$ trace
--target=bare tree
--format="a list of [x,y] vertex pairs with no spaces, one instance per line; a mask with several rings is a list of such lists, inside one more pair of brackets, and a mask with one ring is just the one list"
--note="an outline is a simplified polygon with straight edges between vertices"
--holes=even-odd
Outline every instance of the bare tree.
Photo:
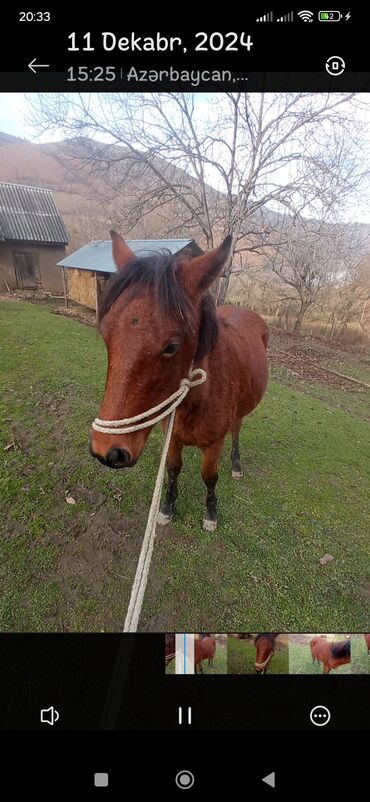
[[[368,337],[369,331],[369,322],[367,318],[367,306],[370,299],[370,260],[369,255],[370,239],[366,230],[358,249],[358,240],[361,235],[359,230],[350,231],[346,245],[348,252],[343,269],[338,276],[329,296],[330,306],[330,313],[325,330],[329,329],[329,335],[330,339],[343,336],[351,322],[356,322]],[[359,255],[363,254],[367,250],[367,257],[360,259]],[[351,248],[351,241],[354,246]],[[353,242],[355,237],[357,242]]]
[[206,247],[214,247],[215,240],[231,233],[233,237],[232,253],[218,287],[218,301],[223,304],[228,290],[234,255],[261,249],[269,241],[274,222],[265,212],[271,208],[270,216],[281,212],[304,216],[332,217],[362,185],[365,173],[356,140],[359,128],[354,116],[354,106],[360,102],[353,94],[268,94],[226,93],[207,97],[195,94],[114,94],[106,95],[39,95],[30,99],[32,123],[37,125],[39,132],[56,131],[79,143],[78,149],[69,146],[67,157],[90,165],[92,171],[108,173],[115,199],[122,199],[122,220],[126,233],[155,212],[163,236],[198,236]]
[[331,288],[348,286],[355,266],[359,261],[369,240],[368,230],[366,226],[355,226],[348,224],[329,224],[324,220],[306,220],[298,217],[294,219],[288,218],[281,224],[282,244],[274,248],[271,256],[267,260],[267,265],[280,282],[288,290],[284,294],[284,300],[293,301],[297,309],[297,314],[294,330],[299,331],[308,309],[323,302],[324,296]]

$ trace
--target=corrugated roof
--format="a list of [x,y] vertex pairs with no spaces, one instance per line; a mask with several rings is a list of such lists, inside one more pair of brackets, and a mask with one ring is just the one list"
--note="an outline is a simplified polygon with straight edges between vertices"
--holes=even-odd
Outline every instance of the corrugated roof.
[[0,241],[8,240],[38,243],[68,244],[68,237],[63,220],[55,205],[51,190],[42,188],[0,182]]
[[[113,273],[117,271],[112,258],[112,243],[110,239],[107,241],[94,241],[82,247],[73,253],[58,262],[59,266],[82,269],[99,272]],[[143,256],[167,250],[174,254],[191,245],[195,244],[194,240],[182,239],[160,239],[158,240],[126,240],[127,244],[136,256]]]

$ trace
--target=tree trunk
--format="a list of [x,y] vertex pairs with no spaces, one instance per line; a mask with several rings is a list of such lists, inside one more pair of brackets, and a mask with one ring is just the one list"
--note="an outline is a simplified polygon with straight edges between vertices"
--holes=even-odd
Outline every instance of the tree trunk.
[[294,327],[294,331],[300,332],[303,319],[305,314],[307,310],[307,306],[305,306],[303,302],[301,305]]
[[370,299],[368,298],[366,298],[363,305],[360,321],[360,325],[362,326],[364,322],[365,314],[368,300]]
[[226,297],[228,290],[230,281],[230,277],[232,266],[232,255],[231,255],[225,265],[223,274],[220,277],[218,281],[218,286],[217,290],[216,299],[217,306],[223,305],[225,303]]
[[331,342],[334,338],[334,335],[336,323],[336,318],[335,314],[333,315],[332,324],[329,337],[329,338]]

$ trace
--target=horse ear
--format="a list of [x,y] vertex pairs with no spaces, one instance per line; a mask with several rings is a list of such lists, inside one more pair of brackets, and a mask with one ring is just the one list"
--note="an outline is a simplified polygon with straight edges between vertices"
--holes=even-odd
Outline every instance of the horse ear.
[[130,261],[135,258],[135,255],[121,236],[113,230],[110,230],[110,233],[112,241],[112,249],[113,259],[118,270],[122,270],[126,265]]
[[190,295],[195,298],[205,293],[209,287],[218,276],[225,264],[229,256],[232,242],[232,236],[228,235],[223,241],[219,247],[205,254],[195,257],[180,265],[180,278],[186,291]]

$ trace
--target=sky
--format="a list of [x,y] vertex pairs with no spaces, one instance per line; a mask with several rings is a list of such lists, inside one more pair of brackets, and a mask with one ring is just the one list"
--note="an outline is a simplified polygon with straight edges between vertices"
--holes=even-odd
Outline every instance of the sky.
[[[29,113],[26,95],[22,93],[0,93],[0,131],[27,139],[34,142],[48,142],[62,140],[64,135],[62,131],[56,131],[52,134],[49,132],[39,137],[34,129],[26,119]],[[355,221],[370,224],[370,191],[363,198],[362,202],[357,203],[345,213],[344,219],[351,222]],[[361,111],[361,122],[363,122],[363,140],[358,143],[360,148],[369,152],[370,110],[370,94],[360,97],[365,101],[364,107]],[[196,103],[200,106],[207,103],[207,94],[198,93]],[[217,186],[210,175],[210,183]]]

